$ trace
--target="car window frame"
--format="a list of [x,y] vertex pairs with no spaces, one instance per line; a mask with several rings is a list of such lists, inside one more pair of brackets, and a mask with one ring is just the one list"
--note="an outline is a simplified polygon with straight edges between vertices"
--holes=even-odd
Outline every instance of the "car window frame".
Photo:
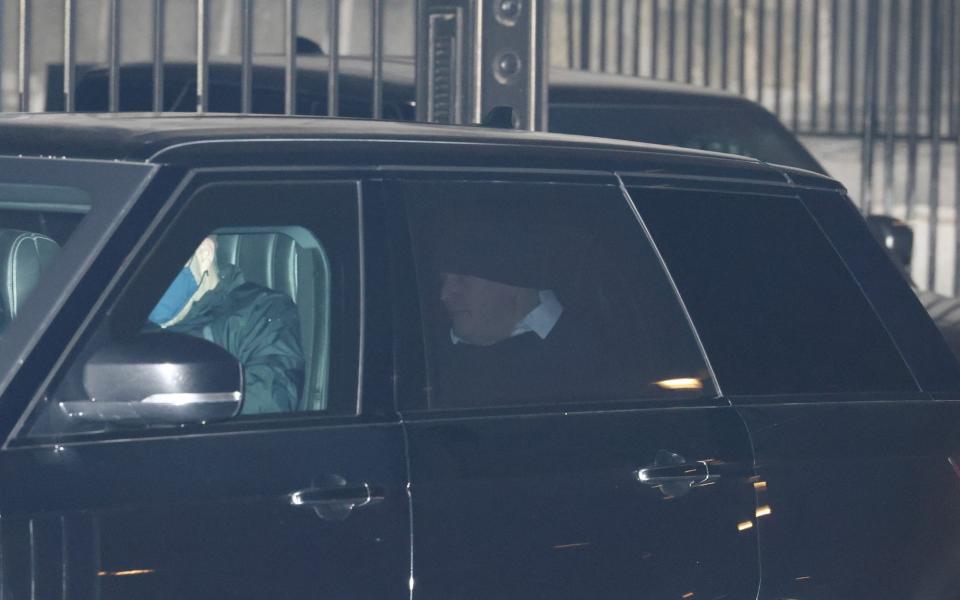
[[629,410],[651,410],[729,407],[730,403],[723,394],[686,307],[660,254],[623,187],[618,175],[613,171],[532,168],[460,167],[427,168],[423,167],[389,166],[383,168],[383,188],[392,212],[390,220],[391,256],[392,269],[400,268],[403,272],[391,274],[394,282],[416,281],[416,260],[400,190],[405,181],[443,181],[447,182],[600,185],[617,189],[628,212],[636,221],[639,243],[644,243],[653,252],[691,335],[697,346],[716,393],[692,399],[673,399],[656,397],[610,401],[581,401],[547,404],[525,404],[437,410],[404,407],[402,394],[421,393],[416,402],[426,403],[424,388],[428,385],[426,332],[422,324],[419,283],[394,285],[396,322],[408,324],[407,330],[397,330],[397,345],[406,348],[415,347],[418,357],[404,365],[403,361],[397,361],[397,411],[405,421],[442,421],[459,419],[551,414],[583,414]]
[[[725,395],[734,406],[759,406],[771,404],[795,404],[863,402],[905,402],[928,401],[933,398],[932,394],[924,390],[917,377],[910,359],[882,313],[877,310],[874,301],[864,288],[857,270],[850,265],[849,258],[837,246],[836,241],[823,227],[822,216],[811,211],[805,198],[811,193],[844,193],[827,185],[823,186],[800,184],[785,175],[782,183],[730,179],[722,182],[711,181],[709,186],[690,178],[637,172],[619,172],[629,198],[630,189],[665,189],[698,193],[735,193],[750,196],[781,196],[794,198],[808,215],[857,288],[899,357],[908,374],[914,379],[917,389],[911,390],[793,392],[781,393],[749,393],[731,392]],[[774,167],[768,167],[773,171],[779,171]],[[717,385],[724,385],[721,379]]]
[[[59,354],[56,364],[35,388],[15,427],[8,436],[4,448],[55,446],[127,439],[149,439],[199,435],[206,436],[247,432],[298,429],[320,426],[347,426],[371,422],[395,422],[398,418],[392,407],[392,392],[384,400],[364,402],[366,386],[382,391],[383,387],[364,369],[370,347],[389,342],[390,331],[379,322],[372,328],[367,324],[366,291],[370,284],[366,266],[367,238],[364,234],[368,219],[365,204],[369,197],[368,182],[371,168],[306,166],[276,167],[230,167],[179,169],[177,188],[164,198],[162,207],[152,212],[148,224],[139,232],[121,268],[111,274],[96,302],[78,327],[75,322],[72,338]],[[38,407],[52,382],[68,368],[71,357],[83,349],[83,345],[111,309],[123,296],[125,289],[151,251],[150,247],[167,234],[178,214],[202,188],[210,183],[236,183],[257,177],[252,181],[276,180],[310,183],[348,183],[356,185],[358,282],[357,301],[358,326],[355,410],[352,414],[326,415],[315,412],[267,413],[263,418],[231,420],[203,425],[191,425],[175,428],[120,429],[94,433],[29,438],[29,425],[39,412]]]

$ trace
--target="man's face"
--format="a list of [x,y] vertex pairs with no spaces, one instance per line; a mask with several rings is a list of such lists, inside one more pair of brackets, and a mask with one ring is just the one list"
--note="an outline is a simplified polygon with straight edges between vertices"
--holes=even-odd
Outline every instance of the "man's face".
[[442,273],[441,299],[450,317],[454,334],[470,344],[481,345],[489,345],[509,337],[522,315],[518,315],[518,298],[521,288],[473,276],[450,273]]

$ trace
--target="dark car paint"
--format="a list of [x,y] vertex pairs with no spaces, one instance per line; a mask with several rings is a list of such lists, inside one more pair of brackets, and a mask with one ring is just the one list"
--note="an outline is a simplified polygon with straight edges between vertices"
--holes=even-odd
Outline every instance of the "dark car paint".
[[[182,435],[93,436],[86,442],[49,443],[9,438],[0,454],[0,542],[5,598],[39,590],[69,571],[108,573],[101,577],[72,579],[68,591],[78,597],[144,594],[171,589],[186,597],[277,595],[261,582],[287,573],[288,593],[326,592],[337,597],[409,597],[408,576],[416,598],[640,596],[757,598],[866,598],[941,597],[958,588],[952,567],[960,535],[953,524],[960,484],[952,459],[960,458],[958,390],[945,347],[902,279],[875,262],[881,253],[835,182],[820,176],[712,154],[587,139],[421,126],[261,118],[147,118],[38,115],[0,118],[0,154],[114,158],[165,164],[59,312],[46,326],[36,347],[0,400],[5,438],[77,328],[76,315],[87,315],[132,252],[167,197],[192,166],[219,170],[294,167],[369,180],[368,247],[368,289],[391,289],[402,298],[410,292],[387,276],[381,234],[392,228],[377,181],[386,170],[456,177],[464,172],[578,181],[583,170],[624,173],[648,185],[761,193],[776,189],[827,197],[845,212],[813,211],[890,332],[922,391],[914,393],[787,397],[725,397],[683,405],[658,403],[572,406],[563,412],[535,409],[398,415],[390,409],[392,390],[415,391],[423,367],[404,353],[392,361],[375,349],[390,346],[412,318],[409,299],[391,315],[385,294],[368,324],[364,408],[358,419],[236,426],[185,429]],[[337,526],[281,502],[287,493],[331,472],[384,485],[386,501]],[[721,462],[726,469],[720,482],[672,500],[630,478],[662,449]],[[138,580],[108,575],[138,565],[162,567]],[[264,540],[290,561],[256,561]],[[301,566],[345,576],[308,582]],[[195,579],[164,580],[164,568]],[[168,550],[190,547],[191,553],[175,557]],[[747,520],[759,524],[740,532],[737,525]],[[933,403],[929,391],[944,390]]]

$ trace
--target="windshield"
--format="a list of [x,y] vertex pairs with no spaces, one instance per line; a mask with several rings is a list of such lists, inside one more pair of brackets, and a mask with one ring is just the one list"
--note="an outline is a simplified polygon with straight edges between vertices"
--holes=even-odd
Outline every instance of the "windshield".
[[643,105],[594,105],[560,104],[550,106],[549,123],[551,131],[565,133],[622,139],[743,155],[771,163],[801,168],[822,173],[823,169],[773,115],[759,109],[751,110],[738,107]]
[[[0,334],[6,334],[21,320],[33,322],[20,333],[32,333],[42,326],[46,310],[53,307],[69,290],[98,245],[109,235],[111,228],[124,213],[123,205],[131,200],[151,170],[151,166],[85,161],[0,157]],[[13,344],[5,343],[5,351]]]

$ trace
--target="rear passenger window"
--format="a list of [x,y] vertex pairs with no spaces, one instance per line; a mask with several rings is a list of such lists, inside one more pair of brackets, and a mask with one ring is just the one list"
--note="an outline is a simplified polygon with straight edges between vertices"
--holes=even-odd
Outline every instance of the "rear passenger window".
[[430,181],[402,185],[418,280],[428,376],[427,407],[405,407],[442,409],[668,398],[680,400],[713,396],[716,392],[698,346],[672,288],[619,188],[601,185]]
[[798,198],[637,188],[629,190],[679,289],[723,391],[730,394],[764,394],[916,391],[915,382],[890,338],[853,277]]

